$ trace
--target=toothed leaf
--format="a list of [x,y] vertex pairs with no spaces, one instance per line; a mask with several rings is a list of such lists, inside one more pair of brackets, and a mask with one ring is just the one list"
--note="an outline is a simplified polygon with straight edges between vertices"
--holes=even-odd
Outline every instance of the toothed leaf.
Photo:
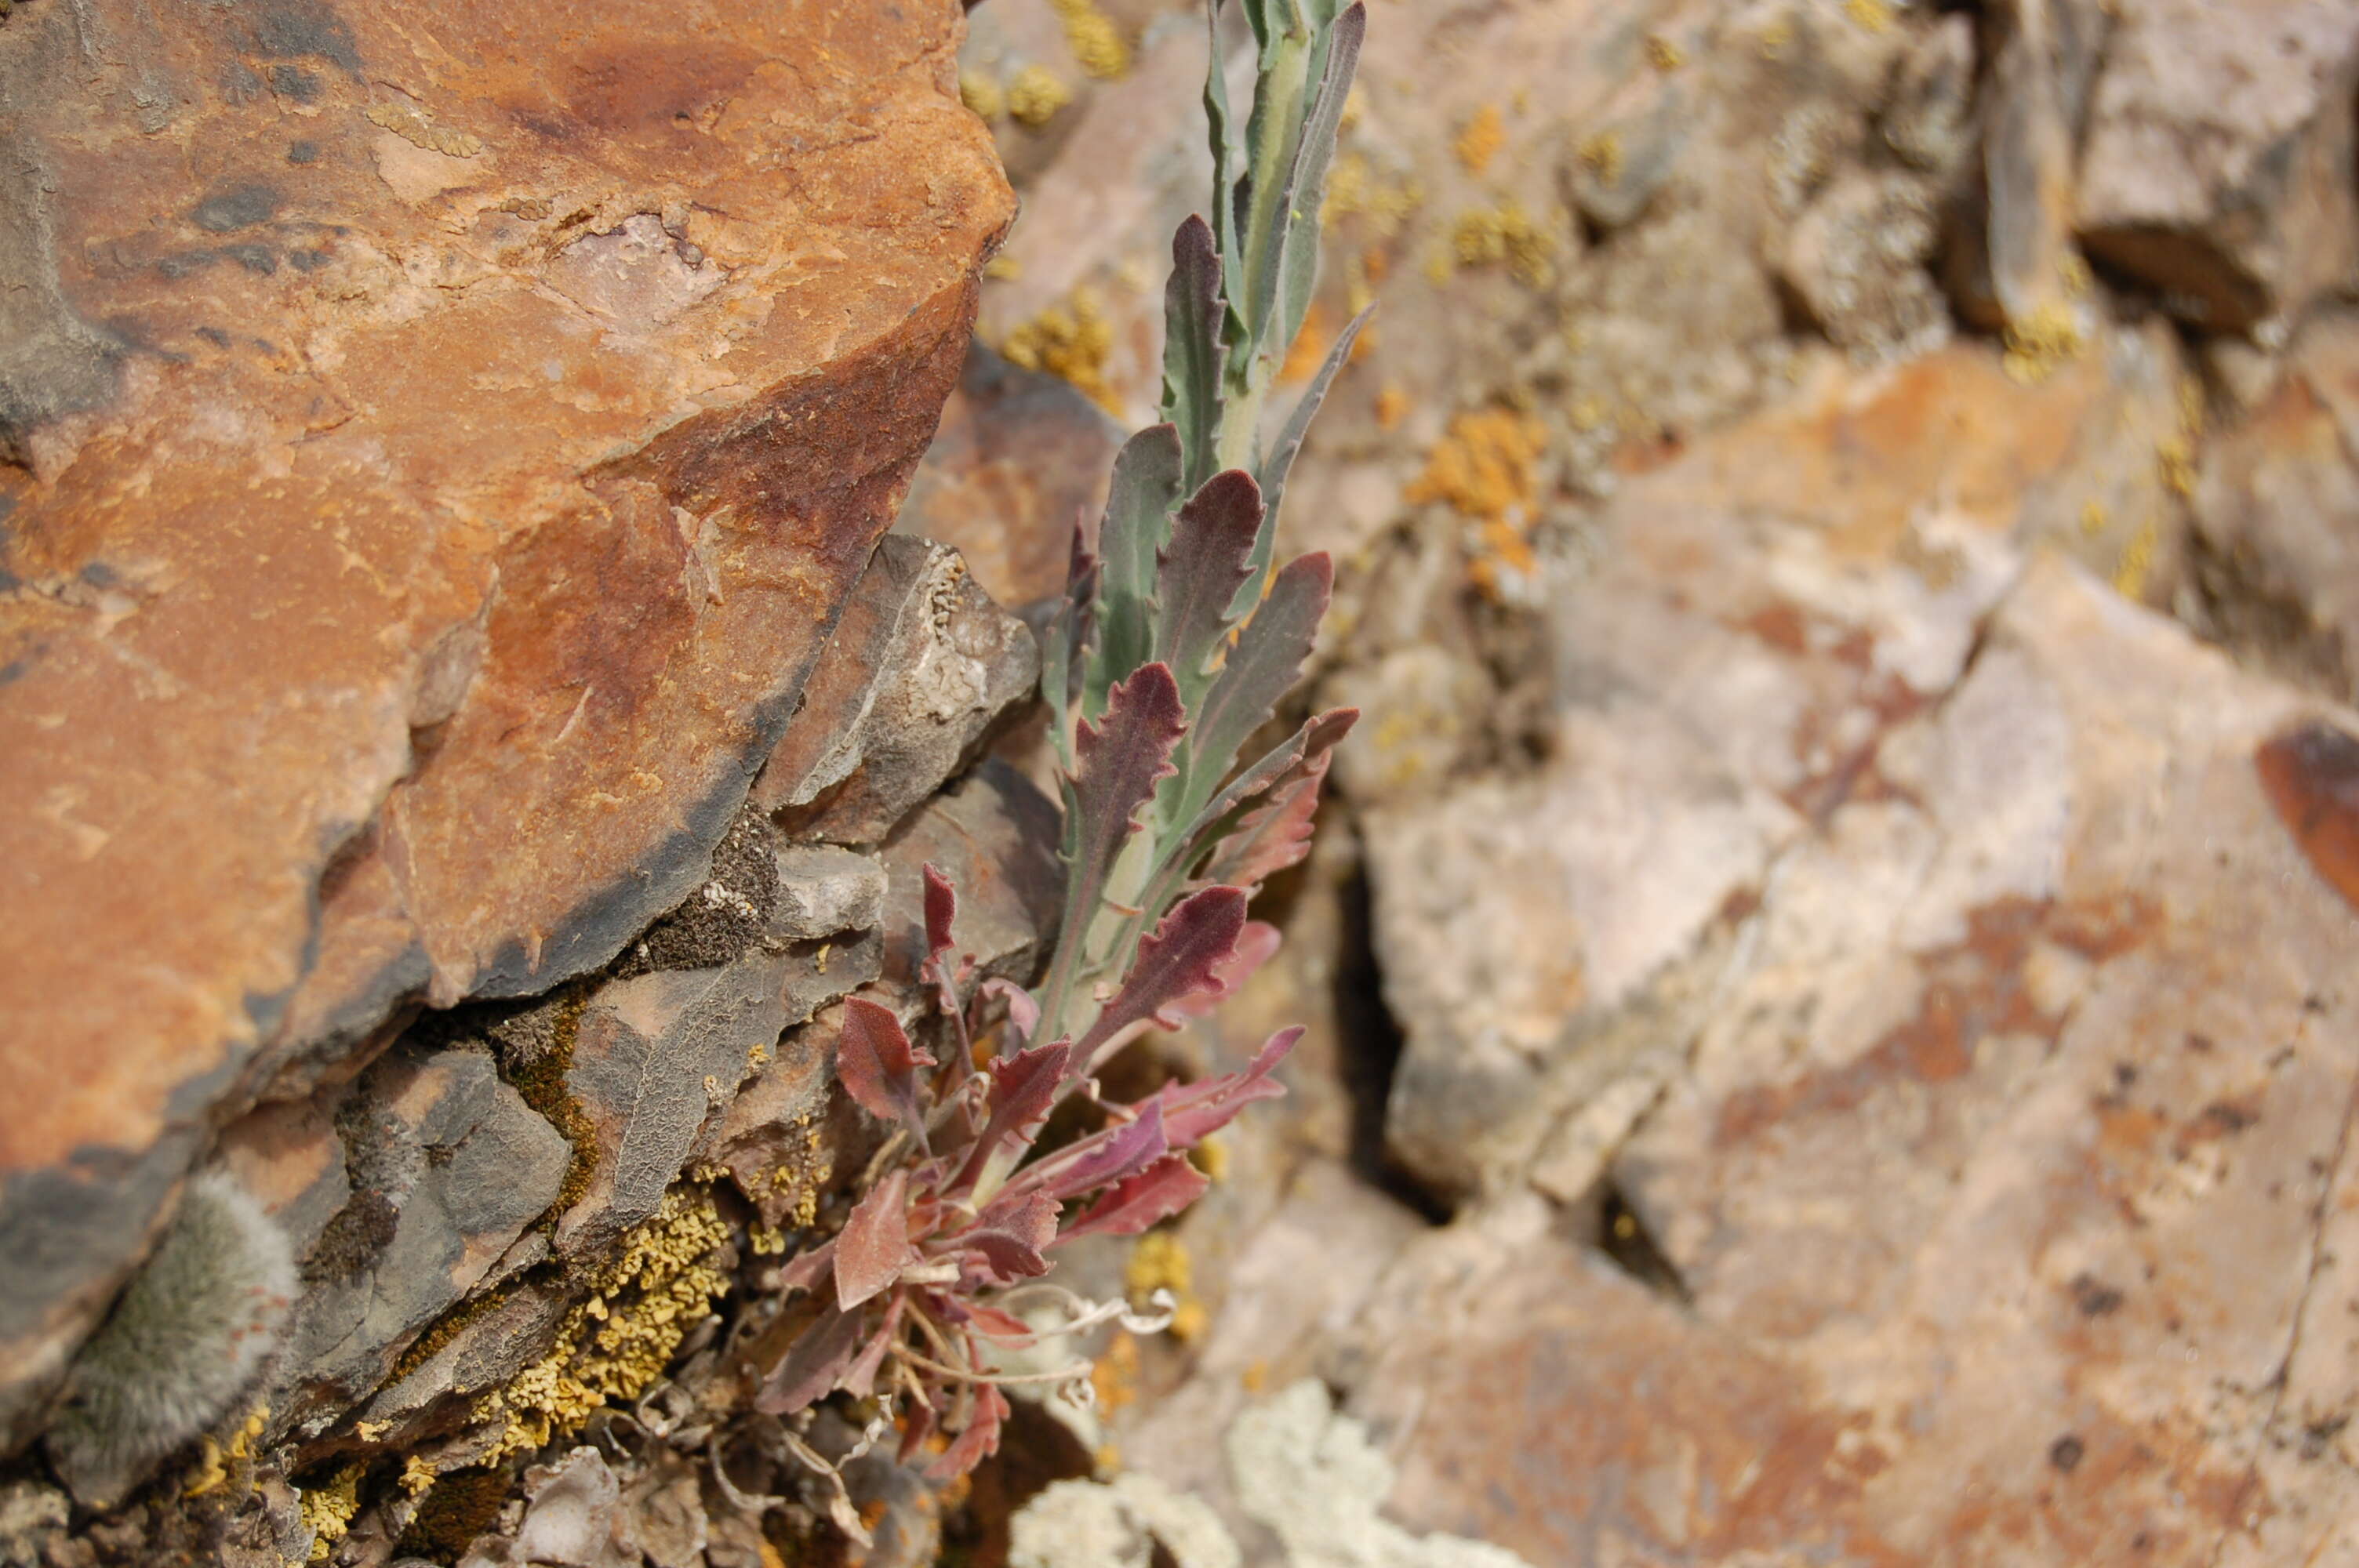
[[1246,585],[1240,591],[1240,601],[1230,609],[1233,619],[1242,615],[1261,594],[1274,552],[1279,510],[1291,466],[1304,443],[1311,421],[1375,308],[1373,303],[1353,318],[1331,347],[1319,370],[1292,409],[1277,442],[1263,459],[1257,476],[1265,505],[1265,518]]
[[1180,762],[1185,774],[1181,784],[1162,792],[1162,813],[1165,823],[1184,820],[1201,808],[1236,759],[1239,749],[1264,724],[1298,679],[1310,652],[1332,592],[1332,568],[1328,557],[1320,552],[1292,560],[1271,581],[1268,596],[1238,633],[1225,663],[1205,695]]
[[766,1414],[788,1415],[804,1409],[837,1388],[861,1347],[864,1314],[842,1310],[831,1303],[792,1343],[756,1396],[756,1409]]
[[1055,1238],[1056,1246],[1086,1235],[1136,1235],[1164,1219],[1186,1210],[1210,1185],[1208,1178],[1181,1153],[1170,1153],[1107,1190],[1084,1214]]
[[1161,416],[1175,427],[1183,454],[1182,493],[1194,493],[1214,471],[1216,445],[1226,403],[1223,395],[1224,298],[1222,263],[1216,237],[1201,218],[1191,214],[1174,234],[1173,269],[1167,286],[1166,323]]
[[1282,1097],[1287,1091],[1271,1075],[1306,1032],[1299,1024],[1277,1032],[1266,1042],[1245,1071],[1183,1085],[1168,1085],[1147,1103],[1162,1110],[1162,1124],[1169,1142],[1173,1149],[1190,1149],[1223,1127],[1251,1102]]
[[1170,515],[1181,497],[1182,460],[1179,434],[1172,425],[1153,426],[1134,435],[1117,455],[1098,541],[1101,567],[1098,622],[1100,643],[1088,664],[1083,716],[1093,719],[1103,711],[1111,688],[1153,657],[1156,637],[1156,566],[1169,532]]
[[1212,887],[1193,894],[1179,903],[1140,944],[1135,960],[1121,987],[1075,1046],[1071,1076],[1085,1076],[1096,1068],[1098,1055],[1144,1024],[1154,1022],[1169,1029],[1183,1022],[1171,1008],[1194,997],[1219,997],[1225,989],[1219,970],[1235,957],[1236,945],[1245,924],[1246,894],[1234,887]]
[[1102,722],[1081,724],[1076,741],[1077,771],[1063,783],[1065,818],[1062,851],[1068,870],[1067,900],[1047,993],[1051,1000],[1062,997],[1085,956],[1081,950],[1116,862],[1137,824],[1133,820],[1164,779],[1177,772],[1169,759],[1187,729],[1179,690],[1168,666],[1153,662],[1112,689]]
[[1270,790],[1264,804],[1244,814],[1235,828],[1220,840],[1200,875],[1204,881],[1255,891],[1269,877],[1301,861],[1310,851],[1321,788],[1332,754],[1323,752],[1293,776]]
[[936,1065],[929,1054],[915,1051],[892,1011],[864,997],[848,998],[839,1038],[837,1059],[839,1079],[856,1103],[883,1120],[901,1122],[923,1144],[926,1135],[924,1105],[916,1069]]
[[1158,634],[1156,655],[1172,669],[1184,702],[1192,708],[1212,679],[1210,663],[1235,613],[1232,607],[1250,574],[1249,562],[1263,529],[1264,511],[1256,481],[1240,469],[1217,472],[1181,506],[1168,545],[1158,557],[1157,580]]

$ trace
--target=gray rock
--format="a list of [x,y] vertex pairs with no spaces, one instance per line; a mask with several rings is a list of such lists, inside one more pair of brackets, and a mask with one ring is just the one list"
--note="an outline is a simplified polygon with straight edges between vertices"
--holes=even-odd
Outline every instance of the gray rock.
[[1926,180],[1916,175],[1847,171],[1817,194],[1789,233],[1781,266],[1781,279],[1829,337],[1863,363],[1912,356],[1943,341],[1951,330],[1945,304],[1925,265],[1933,253],[1937,237],[1936,207]]
[[886,878],[877,859],[830,845],[785,845],[777,853],[777,903],[767,925],[773,938],[793,941],[821,940],[842,932],[876,927],[882,919]]
[[2079,187],[2079,231],[2091,254],[2160,290],[2173,313],[2202,328],[2241,329],[2271,317],[2291,318],[2320,292],[2347,278],[2359,248],[2353,182],[2354,85],[2359,85],[2359,15],[2337,0],[2256,0],[2229,7],[2201,0],[2147,0],[2126,10],[2111,38],[2093,93]]
[[972,578],[956,551],[924,540],[896,535],[882,541],[807,689],[805,700],[756,780],[753,799],[796,838],[853,844],[875,844],[966,762],[1004,710],[1030,692],[1038,675],[1038,651],[1028,627],[996,606]]
[[1060,823],[1056,807],[1025,777],[998,759],[988,759],[959,784],[928,803],[883,849],[887,876],[883,978],[890,986],[913,987],[925,956],[922,868],[930,863],[951,881],[959,901],[952,934],[959,953],[973,955],[981,977],[1001,976],[1027,984],[1044,956],[1061,911],[1064,878],[1057,852]]
[[478,1284],[522,1234],[558,1197],[571,1156],[564,1139],[499,1077],[489,1052],[468,1047],[430,1053],[402,1046],[369,1071],[338,1118],[353,1195],[310,1249],[273,1409],[282,1425],[313,1431],[386,1378],[397,1357],[419,1331]]

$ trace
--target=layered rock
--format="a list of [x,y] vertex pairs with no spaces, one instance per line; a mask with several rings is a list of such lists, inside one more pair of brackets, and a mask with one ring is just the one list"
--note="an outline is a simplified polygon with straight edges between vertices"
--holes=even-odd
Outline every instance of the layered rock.
[[0,119],[15,153],[0,200],[12,277],[0,387],[0,560],[6,903],[27,915],[0,968],[10,1104],[0,1128],[0,1232],[15,1262],[0,1290],[0,1388],[13,1443],[213,1126],[276,1076],[282,1089],[323,1080],[404,1001],[530,995],[600,965],[699,883],[924,447],[963,352],[977,268],[1011,212],[989,146],[954,95],[955,6],[926,5],[879,16],[822,5],[684,25],[678,11],[624,5],[562,19],[470,7],[279,7],[161,24],[136,6],[23,7],[0,32]]

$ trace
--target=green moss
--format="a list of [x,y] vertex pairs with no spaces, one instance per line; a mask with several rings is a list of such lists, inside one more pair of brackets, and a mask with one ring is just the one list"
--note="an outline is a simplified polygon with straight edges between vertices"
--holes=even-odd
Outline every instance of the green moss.
[[513,1488],[513,1479],[505,1468],[459,1471],[440,1476],[425,1497],[397,1546],[397,1552],[448,1564],[458,1560],[476,1537],[495,1527],[499,1512]]

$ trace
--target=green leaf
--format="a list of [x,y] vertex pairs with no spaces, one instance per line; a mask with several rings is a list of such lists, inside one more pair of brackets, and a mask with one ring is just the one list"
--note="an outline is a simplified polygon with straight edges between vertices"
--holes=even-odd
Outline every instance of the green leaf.
[[1247,577],[1265,516],[1258,489],[1251,476],[1237,469],[1216,473],[1180,507],[1169,546],[1158,561],[1157,586],[1159,628],[1155,655],[1173,670],[1184,703],[1192,709],[1214,677],[1209,665],[1234,618],[1230,610]]
[[1304,442],[1310,423],[1340,370],[1348,360],[1355,341],[1375,309],[1372,304],[1353,319],[1332,344],[1318,372],[1289,415],[1278,439],[1263,460],[1257,478],[1265,503],[1262,529],[1250,567],[1252,572],[1230,612],[1233,619],[1242,615],[1262,593],[1274,551],[1279,507],[1290,467]]
[[1182,781],[1163,793],[1165,824],[1185,821],[1201,809],[1253,732],[1266,721],[1295,682],[1310,651],[1332,591],[1333,567],[1323,552],[1298,557],[1273,579],[1268,595],[1240,632],[1225,663],[1204,698],[1181,756]]
[[1098,620],[1099,643],[1088,667],[1082,708],[1085,719],[1103,713],[1111,687],[1154,656],[1156,635],[1155,579],[1158,556],[1169,537],[1170,514],[1180,501],[1182,461],[1179,434],[1172,425],[1152,426],[1132,437],[1117,456],[1099,539],[1101,566]]
[[1365,11],[1356,0],[1329,25],[1320,29],[1317,57],[1310,62],[1319,84],[1295,146],[1282,205],[1284,232],[1277,246],[1279,276],[1276,288],[1276,331],[1263,330],[1263,351],[1284,355],[1299,333],[1310,306],[1319,259],[1321,214],[1325,180],[1364,34]]

